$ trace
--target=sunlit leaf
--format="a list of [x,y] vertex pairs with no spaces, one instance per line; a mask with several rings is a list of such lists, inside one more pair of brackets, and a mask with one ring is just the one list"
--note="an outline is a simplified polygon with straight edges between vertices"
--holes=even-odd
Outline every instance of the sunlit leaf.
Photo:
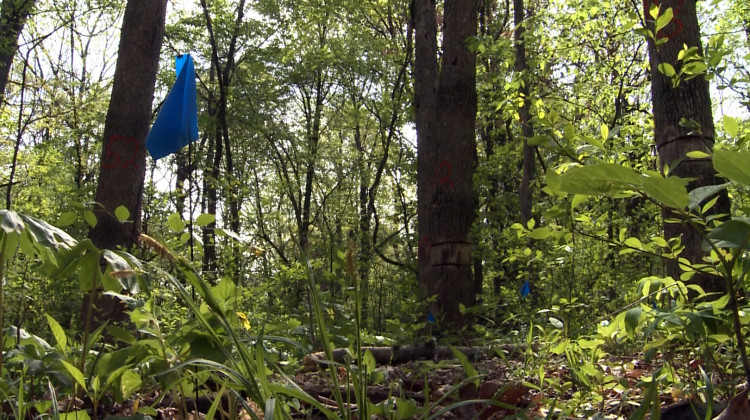
[[130,212],[127,207],[120,205],[122,206],[118,206],[115,210],[115,215],[119,221],[123,222],[124,221],[128,220],[130,216]]
[[739,127],[738,123],[736,119],[727,115],[723,115],[723,127],[727,134],[731,137],[736,137],[739,131]]
[[645,177],[643,184],[644,191],[658,202],[669,207],[681,210],[688,206],[690,199],[686,188],[687,180],[673,176],[668,178],[658,177]]
[[747,163],[750,162],[750,151],[724,150],[716,150],[713,155],[713,163],[716,170],[723,176],[731,180],[750,187],[750,165]]
[[65,352],[67,351],[67,337],[65,331],[55,319],[48,314],[44,313],[47,320],[53,335],[56,341],[58,348]]
[[182,232],[186,229],[186,225],[178,213],[173,213],[168,216],[167,224],[169,229],[174,232]]
[[203,213],[205,214],[200,214],[195,221],[195,224],[201,227],[203,227],[215,222],[216,218],[215,215],[211,214],[207,214]]

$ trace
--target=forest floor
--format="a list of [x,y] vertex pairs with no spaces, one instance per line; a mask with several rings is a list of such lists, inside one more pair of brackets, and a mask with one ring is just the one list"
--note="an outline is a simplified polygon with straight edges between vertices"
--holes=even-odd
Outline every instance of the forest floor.
[[[517,353],[508,357],[494,357],[471,362],[469,368],[458,360],[427,361],[417,360],[395,365],[378,366],[372,382],[367,389],[368,400],[387,412],[383,417],[376,414],[373,418],[400,418],[397,412],[408,413],[408,409],[400,410],[399,403],[419,407],[417,418],[452,419],[555,418],[627,419],[639,406],[642,390],[635,385],[641,378],[650,377],[653,368],[638,357],[607,358],[596,365],[606,383],[596,390],[583,391],[578,389],[579,382],[563,358],[557,356],[543,360],[535,358],[527,362],[524,354]],[[318,370],[298,373],[293,379],[301,388],[332,409],[336,407],[329,372]],[[339,369],[339,383],[347,383],[346,369]],[[660,397],[662,404],[675,402],[670,395]],[[341,386],[341,394],[346,401],[346,389]],[[469,400],[485,400],[481,402],[460,404]],[[486,400],[493,400],[500,404],[490,404]],[[539,387],[540,376],[545,387]],[[348,401],[356,401],[350,393]],[[567,417],[561,409],[570,413]],[[551,409],[555,412],[548,417]]]

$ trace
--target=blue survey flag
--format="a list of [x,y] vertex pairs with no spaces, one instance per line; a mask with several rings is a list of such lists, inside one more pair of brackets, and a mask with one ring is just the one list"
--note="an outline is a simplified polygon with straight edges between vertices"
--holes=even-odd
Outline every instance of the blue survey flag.
[[428,323],[432,323],[435,324],[436,322],[436,320],[432,313],[430,312],[428,315],[427,319]]
[[153,159],[158,159],[178,151],[185,146],[198,139],[197,104],[195,73],[193,60],[189,54],[178,55],[175,61],[177,78],[166,98],[146,139],[146,146]]
[[521,296],[524,298],[530,294],[530,285],[527,279],[523,285],[520,291]]

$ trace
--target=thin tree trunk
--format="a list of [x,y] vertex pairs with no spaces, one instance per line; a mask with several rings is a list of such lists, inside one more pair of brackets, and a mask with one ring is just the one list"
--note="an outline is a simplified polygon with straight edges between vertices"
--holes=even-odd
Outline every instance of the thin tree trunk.
[[524,4],[524,0],[514,0],[515,47],[515,70],[523,81],[519,90],[524,102],[519,109],[521,132],[523,138],[522,177],[519,189],[520,215],[524,227],[532,217],[533,192],[531,183],[535,174],[535,152],[533,147],[528,145],[528,138],[533,137],[534,131],[531,122],[529,93],[530,93],[528,77],[526,77],[527,65],[525,43],[525,28],[526,22]]
[[[95,211],[97,223],[88,236],[98,248],[131,248],[138,241],[141,225],[141,212],[146,164],[145,139],[149,130],[152,114],[152,103],[164,28],[167,0],[129,0],[124,13],[118,57],[115,69],[113,87],[104,128],[102,155],[95,200],[97,204]],[[124,319],[123,307],[117,299],[97,294],[95,325],[106,320],[118,321]],[[118,206],[125,206],[129,211],[132,220],[122,224],[113,214]]]

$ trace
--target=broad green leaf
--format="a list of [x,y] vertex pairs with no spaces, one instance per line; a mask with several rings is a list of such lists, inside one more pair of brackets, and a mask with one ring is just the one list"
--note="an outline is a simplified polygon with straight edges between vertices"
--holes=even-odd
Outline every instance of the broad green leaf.
[[182,232],[186,229],[186,225],[178,213],[173,213],[168,216],[167,224],[170,230],[174,232]]
[[682,210],[686,208],[690,201],[688,193],[686,188],[687,180],[677,177],[672,176],[667,178],[659,177],[644,177],[643,184],[644,191],[657,201],[657,202],[669,207]]
[[129,219],[130,215],[130,212],[127,207],[121,205],[115,209],[115,215],[119,221],[123,222]]
[[57,225],[61,227],[63,227],[68,226],[72,224],[76,221],[78,217],[78,213],[74,212],[66,212],[62,214],[58,220]]
[[48,314],[44,313],[47,320],[53,335],[55,339],[59,349],[63,351],[64,353],[67,352],[67,337],[64,330],[56,320]]
[[673,17],[673,12],[672,8],[667,8],[664,12],[656,18],[656,24],[655,28],[657,33],[665,27],[672,21]]
[[59,420],[92,420],[88,414],[84,409],[79,411],[72,411],[63,413],[59,413]]
[[639,321],[643,311],[643,309],[639,306],[627,310],[624,321],[626,329],[628,336],[633,337]]
[[543,228],[537,228],[531,231],[528,236],[533,239],[538,240],[542,240],[547,238],[551,236],[552,232],[550,229],[542,227]]
[[208,225],[214,222],[216,219],[215,215],[211,214],[207,214],[203,213],[205,214],[200,214],[197,218],[195,222],[195,224],[201,227],[207,226]]
[[576,194],[571,201],[571,210],[575,210],[579,205],[588,199],[588,196],[584,195]]
[[101,279],[100,258],[100,254],[97,252],[89,252],[82,256],[78,262],[79,270],[79,287],[81,291],[86,292],[90,291],[99,286]]
[[688,209],[692,210],[702,203],[702,202],[711,197],[715,195],[728,187],[731,183],[726,183],[718,185],[711,185],[697,188],[689,192],[689,200]]
[[550,137],[546,135],[539,135],[528,138],[526,141],[528,146],[543,146],[547,144],[551,141]]
[[749,241],[750,243],[750,220],[744,219],[732,219],[720,225],[709,232],[708,237],[716,247],[722,248],[741,249],[750,250]]
[[132,369],[129,369],[124,372],[120,378],[120,382],[119,389],[121,393],[121,397],[125,400],[136,391],[141,387],[142,380],[139,374]]
[[633,237],[630,237],[625,240],[623,244],[631,248],[639,249],[639,250],[643,248],[642,242],[637,238]]
[[44,221],[34,217],[22,214],[21,216],[26,227],[26,231],[31,235],[34,242],[44,248],[58,252],[70,249],[77,244],[76,240],[64,231]]
[[620,193],[638,186],[643,182],[643,177],[631,169],[616,164],[604,163],[574,167],[563,174],[559,176],[561,190],[569,193],[589,195],[612,194]]
[[601,130],[601,137],[605,140],[607,140],[609,136],[609,128],[607,124],[602,124],[601,127],[600,132]]
[[89,210],[84,210],[83,217],[84,215],[84,219],[88,225],[92,228],[96,227],[96,226],[98,222],[97,218],[93,211]]
[[713,161],[714,167],[720,174],[733,181],[742,184],[746,186],[750,186],[750,157],[750,151],[726,150],[715,150],[713,156]]
[[667,63],[662,63],[657,66],[657,70],[661,73],[670,78],[675,76],[676,72],[674,68],[671,64]]
[[738,135],[739,129],[738,123],[736,119],[730,116],[724,115],[723,118],[723,125],[724,129],[728,135],[728,136],[732,137],[736,137]]
[[25,227],[23,221],[15,211],[3,209],[0,212],[0,227],[4,232],[9,234],[14,233],[20,235]]

